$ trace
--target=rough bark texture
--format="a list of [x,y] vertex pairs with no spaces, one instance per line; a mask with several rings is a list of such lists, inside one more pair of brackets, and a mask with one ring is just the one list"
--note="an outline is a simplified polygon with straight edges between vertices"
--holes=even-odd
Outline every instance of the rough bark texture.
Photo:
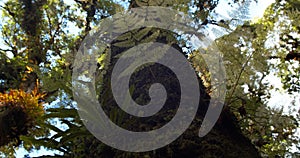
[[[169,145],[155,151],[140,153],[131,153],[119,151],[103,145],[102,152],[90,153],[90,156],[101,155],[101,157],[130,157],[134,156],[141,157],[147,156],[154,157],[192,157],[190,158],[197,157],[243,157],[248,158],[260,157],[258,152],[250,140],[243,135],[236,121],[234,114],[225,107],[217,123],[209,134],[202,138],[198,137],[198,131],[207,110],[209,104],[210,96],[207,94],[200,78],[198,78],[201,96],[198,112],[194,120],[187,131],[175,141]],[[166,124],[175,114],[179,104],[180,99],[180,85],[174,73],[169,69],[158,64],[149,65],[148,67],[145,67],[132,75],[129,87],[133,84],[135,88],[132,94],[132,98],[139,104],[145,104],[150,101],[150,99],[147,93],[151,84],[159,82],[164,85],[168,94],[168,98],[163,108],[158,113],[151,117],[141,118],[131,117],[119,108],[113,98],[110,85],[110,76],[116,60],[115,56],[127,50],[128,48],[111,47],[111,63],[104,79],[102,95],[106,96],[104,100],[100,99],[99,101],[105,105],[103,107],[108,116],[112,110],[118,110],[118,116],[123,118],[121,122],[114,122],[123,128],[135,131],[147,131],[159,128]],[[165,38],[161,37],[156,39],[156,42],[165,43],[170,43]],[[183,52],[178,45],[173,45],[178,51]],[[90,144],[95,144],[96,140],[91,140],[89,140],[95,143],[87,143]]]

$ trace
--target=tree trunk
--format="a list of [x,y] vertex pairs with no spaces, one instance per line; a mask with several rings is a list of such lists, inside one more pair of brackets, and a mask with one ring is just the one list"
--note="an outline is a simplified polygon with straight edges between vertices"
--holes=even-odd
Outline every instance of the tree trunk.
[[[196,117],[190,126],[178,139],[167,146],[150,152],[138,153],[130,153],[117,150],[106,146],[99,154],[103,157],[130,157],[134,156],[141,157],[179,157],[177,158],[186,157],[201,157],[205,158],[210,157],[242,157],[249,158],[260,157],[259,153],[249,139],[243,135],[233,113],[229,109],[225,107],[217,123],[211,131],[207,135],[202,138],[198,137],[198,131],[207,110],[209,103],[210,97],[207,93],[200,78],[198,78],[201,96]],[[180,86],[176,77],[171,70],[158,64],[154,64],[143,68],[133,74],[132,74],[129,87],[135,87],[132,93],[132,97],[138,104],[144,104],[150,101],[147,93],[151,84],[159,82],[164,85],[168,94],[168,98],[162,110],[154,117],[138,118],[130,116],[120,109],[115,101],[111,91],[110,80],[113,68],[117,60],[117,55],[129,49],[113,46],[115,42],[119,42],[117,38],[116,40],[112,42],[111,53],[111,62],[104,79],[101,95],[106,96],[104,99],[99,98],[99,102],[104,103],[103,107],[105,112],[109,116],[110,112],[117,109],[119,118],[122,116],[124,121],[121,123],[114,122],[118,125],[129,130],[140,131],[146,131],[159,128],[171,120],[175,113],[178,106],[180,95]],[[153,41],[167,44],[174,43],[167,40],[164,36],[161,36]],[[172,46],[183,54],[184,54],[179,45],[173,44]],[[170,33],[169,31],[164,30],[160,30],[161,32]]]

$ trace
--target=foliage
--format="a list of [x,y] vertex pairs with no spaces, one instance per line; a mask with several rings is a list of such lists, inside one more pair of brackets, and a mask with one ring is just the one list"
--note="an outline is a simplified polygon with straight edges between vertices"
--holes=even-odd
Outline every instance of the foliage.
[[40,101],[44,95],[37,92],[37,89],[36,89],[30,93],[27,93],[22,90],[11,90],[7,93],[0,93],[0,107],[1,111],[0,116],[0,124],[1,128],[0,135],[0,146],[1,150],[8,151],[10,155],[12,152],[13,146],[19,146],[21,143],[21,136],[26,135],[32,137],[36,137],[44,135],[45,131],[37,126],[43,121],[41,119],[45,112],[43,108],[43,104]]
[[[299,17],[300,13],[299,8],[299,1],[290,0],[286,2],[278,2],[269,7],[269,10],[265,14],[265,18],[261,21],[265,26],[266,31],[270,32],[269,36],[274,35],[277,36],[270,37],[269,41],[272,40],[280,41],[276,44],[271,44],[270,49],[273,61],[270,66],[275,69],[277,76],[281,78],[283,84],[288,93],[299,92],[300,88],[299,82],[300,70],[299,64],[300,60],[300,28]],[[277,54],[273,55],[275,51]]]
[[[76,157],[84,156],[95,157],[99,155],[110,157],[113,152],[123,156],[120,152],[109,148],[93,137],[84,126],[77,113],[73,100],[71,86],[71,78],[73,66],[73,60],[81,41],[100,20],[125,9],[122,4],[112,1],[100,1],[96,0],[84,1],[76,0],[70,5],[61,0],[20,0],[9,0],[1,7],[3,12],[1,26],[1,32],[4,45],[0,50],[0,98],[1,133],[0,140],[2,146],[0,150],[7,156],[13,156],[14,148],[22,143],[27,150],[42,147],[60,152],[63,156]],[[267,106],[272,86],[265,81],[266,76],[274,73],[282,79],[283,88],[291,93],[299,93],[299,55],[299,17],[299,1],[291,0],[284,2],[277,1],[268,8],[263,18],[255,22],[244,22],[245,17],[233,16],[238,23],[232,27],[232,19],[220,19],[213,13],[219,2],[218,0],[201,0],[197,1],[175,0],[167,0],[163,1],[153,0],[146,1],[136,0],[130,1],[122,0],[132,7],[151,5],[171,6],[179,11],[190,14],[195,20],[194,29],[200,31],[211,26],[218,27],[221,32],[230,31],[229,34],[217,39],[216,43],[222,53],[227,72],[227,89],[226,104],[230,111],[224,110],[225,116],[231,112],[235,114],[235,118],[239,121],[239,127],[259,150],[262,156],[269,157],[284,156],[289,155],[291,145],[299,144],[299,139],[294,135],[295,129],[299,128],[299,118],[283,112],[283,109],[274,109]],[[177,40],[179,47],[188,49],[189,59],[203,81],[209,94],[211,88],[208,70],[201,57],[201,52],[193,50],[186,41],[190,40],[181,35],[175,34],[155,28],[143,28],[123,33],[111,46],[118,51],[130,48],[140,41],[145,42],[167,38],[169,43]],[[99,71],[97,73],[99,85],[97,89],[99,93],[110,93],[102,90],[106,88],[104,75],[109,71],[108,66],[113,58],[106,48],[105,53],[97,59]],[[15,130],[11,124],[6,128],[2,128],[4,115],[12,109],[19,109],[25,119],[11,117],[18,125],[19,133],[12,138],[5,140],[3,136],[14,133],[5,130]],[[227,136],[216,137],[221,135],[219,131],[212,131],[214,137],[223,139],[216,140],[208,138],[201,142],[215,142],[219,143],[211,146],[206,144],[200,149],[222,148],[220,146]],[[228,1],[232,6],[237,5],[246,6],[243,10],[243,15],[247,15],[247,2],[243,0]],[[111,119],[117,121],[117,110],[112,107],[110,113]],[[40,91],[44,91],[46,95],[37,92],[37,87],[31,88],[33,82],[34,87],[37,78],[40,83]],[[48,102],[51,106],[47,107],[38,101]],[[107,97],[103,101],[112,106]],[[165,153],[173,153],[170,146]],[[146,153],[154,156],[160,154]],[[210,151],[208,154],[217,154]],[[52,131],[50,135],[46,130]],[[237,14],[238,10],[232,14]],[[273,39],[274,43],[269,41]]]
[[[269,100],[271,96],[270,92],[273,88],[270,81],[266,80],[267,76],[277,76],[281,78],[283,85],[282,89],[285,91],[295,95],[299,94],[299,57],[299,32],[298,21],[300,15],[298,10],[291,6],[294,2],[278,2],[271,5],[267,10],[263,18],[255,22],[245,22],[242,26],[238,26],[233,32],[216,40],[218,46],[222,53],[227,72],[227,86],[228,94],[226,104],[236,115],[239,120],[241,128],[244,132],[248,136],[261,152],[263,156],[281,156],[294,155],[290,151],[292,146],[299,146],[299,137],[295,134],[299,128],[299,117],[293,113],[298,111],[291,105],[290,113],[283,112],[283,108],[271,108],[267,106]],[[192,61],[196,66],[201,67],[201,59],[197,59],[197,51],[191,55]],[[207,77],[206,69],[200,71],[206,79]]]

